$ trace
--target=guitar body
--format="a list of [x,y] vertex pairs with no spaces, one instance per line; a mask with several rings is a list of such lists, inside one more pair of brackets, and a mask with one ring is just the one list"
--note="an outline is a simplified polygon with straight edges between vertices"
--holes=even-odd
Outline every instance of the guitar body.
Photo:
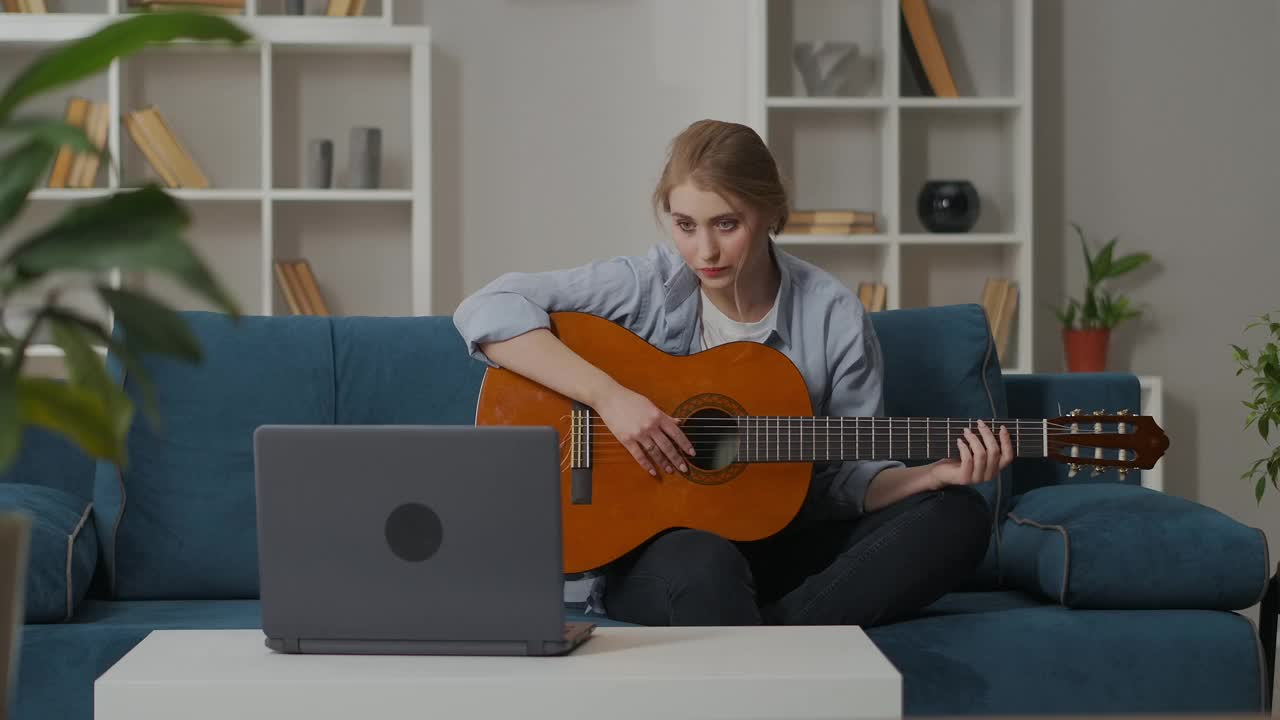
[[[737,440],[732,418],[744,416],[811,416],[813,411],[804,378],[786,355],[758,343],[736,342],[689,356],[673,356],[658,350],[627,329],[605,319],[581,313],[553,313],[551,330],[570,348],[628,388],[650,399],[660,410],[677,419],[692,418],[686,426],[692,441],[695,430],[702,432],[687,472],[666,473],[657,461],[658,477],[653,477],[615,440],[596,412],[509,370],[489,367],[484,377],[476,411],[476,425],[530,425],[555,427],[561,439],[561,498],[565,573],[577,573],[595,569],[617,559],[668,528],[695,527],[738,541],[761,539],[780,531],[794,518],[806,496],[812,470],[812,462],[738,463],[728,442]],[[574,472],[591,484],[589,502],[574,496]]]

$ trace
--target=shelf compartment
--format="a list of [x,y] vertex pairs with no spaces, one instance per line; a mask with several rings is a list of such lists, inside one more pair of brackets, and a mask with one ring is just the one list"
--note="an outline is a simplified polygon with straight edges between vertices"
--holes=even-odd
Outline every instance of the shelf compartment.
[[[275,103],[272,111],[273,186],[280,189],[349,189],[350,130],[357,126],[370,126],[382,129],[380,190],[404,190],[411,187],[411,56],[407,53],[396,54],[379,52],[338,54],[295,51],[275,53],[272,58]],[[304,188],[307,143],[314,139],[327,139],[333,142],[332,176],[329,188]]]
[[[189,45],[182,48],[163,47],[144,50],[121,60],[121,107],[118,116],[154,105],[166,124],[209,181],[209,190],[243,191],[262,187],[261,148],[256,138],[261,137],[261,54],[211,45]],[[147,181],[165,184],[122,123],[120,137],[123,186],[135,186]],[[184,190],[207,190],[200,188],[180,188]]]
[[[253,315],[265,312],[261,298],[262,276],[262,213],[260,201],[229,201],[190,204],[191,223],[185,234],[187,242],[238,303],[243,313]],[[141,273],[124,273],[123,282],[125,286],[154,296],[178,310],[221,311],[168,276],[153,272]]]
[[[29,98],[19,106],[18,115],[26,117],[39,116],[51,119],[63,120],[66,116],[68,101],[73,97],[81,97],[96,103],[107,103],[109,99],[109,73],[105,70],[67,86]],[[37,57],[57,46],[49,43],[26,43],[28,44],[0,46],[0,87],[6,87]],[[110,181],[110,160],[104,156],[99,161],[92,188],[106,188]],[[0,136],[0,156],[14,148],[18,138],[6,134]],[[36,190],[46,189],[51,169],[40,180]],[[6,22],[20,14],[0,14]],[[88,188],[76,188],[82,193]],[[58,192],[70,191],[59,187]],[[110,146],[104,142],[104,151]],[[47,15],[30,15],[39,18]],[[110,134],[110,123],[107,138]]]
[[775,237],[775,244],[790,247],[837,246],[883,246],[889,243],[888,237],[882,234],[853,235],[819,235],[797,234],[786,234]]
[[271,197],[278,202],[409,202],[413,200],[413,191],[405,189],[307,189],[276,189],[271,191]]
[[[913,308],[970,303],[981,304],[984,286],[987,278],[1006,278],[1018,283],[1021,246],[999,245],[972,245],[944,246],[932,245],[909,245],[901,247],[900,256],[902,284],[900,302],[903,308]],[[1014,367],[1018,362],[1017,354],[1020,317],[1023,305],[1031,301],[1019,282],[1019,295],[1005,356],[1001,363],[1002,367]]]
[[876,0],[768,0],[767,75],[767,91],[769,96],[798,98],[810,96],[794,59],[794,50],[798,43],[829,42],[853,42],[857,47],[848,63],[844,82],[832,90],[832,97],[875,97],[884,95],[886,67],[882,28],[884,24],[882,17],[883,2]]
[[876,212],[878,231],[888,232],[889,211],[884,205],[883,185],[885,144],[884,137],[888,114],[875,110],[833,113],[817,110],[770,110],[768,124],[768,143],[786,180],[790,183],[792,208],[798,210],[848,209]]
[[[1024,0],[928,0],[930,16],[959,95],[963,98],[1008,98],[1014,96],[1017,61],[1014,39],[1019,10],[1015,4]],[[904,98],[921,98],[922,94],[911,71],[904,47],[900,53],[899,72],[899,93]],[[951,98],[937,98],[946,101],[955,101]]]
[[[369,202],[356,204],[316,203],[281,203],[274,207],[273,253],[276,260],[306,260],[310,266],[331,315],[402,316],[412,315],[411,268],[411,205],[401,202]],[[273,314],[286,316],[291,311],[274,277],[274,269],[268,266],[267,271],[273,273]]]
[[1030,181],[1019,182],[1016,176],[1015,150],[1017,133],[1017,114],[997,109],[936,112],[919,109],[903,109],[900,114],[900,226],[903,233],[928,233],[918,217],[917,204],[920,191],[927,180],[970,180],[974,185],[981,199],[979,216],[972,233],[1008,234],[1020,226],[1016,213],[1017,203],[1016,193]]
[[[817,245],[794,246],[790,245],[781,248],[787,253],[813,264],[829,273],[856,294],[858,285],[863,282],[882,282],[889,286],[893,282],[889,265],[889,250],[886,246],[821,244]],[[891,296],[893,288],[888,288]]]

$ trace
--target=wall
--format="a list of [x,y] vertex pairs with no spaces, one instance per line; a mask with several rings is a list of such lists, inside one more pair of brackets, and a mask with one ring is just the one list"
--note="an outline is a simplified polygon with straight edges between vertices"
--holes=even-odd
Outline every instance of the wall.
[[609,2],[574,0],[431,0],[425,4],[426,21],[433,27],[433,168],[436,263],[459,272],[440,272],[434,301],[439,313],[450,313],[460,299],[502,272],[543,270],[580,264],[595,258],[642,252],[662,237],[648,205],[670,139],[692,121],[705,117],[742,120],[745,106],[745,16],[737,0],[711,0],[706,2],[615,0]]

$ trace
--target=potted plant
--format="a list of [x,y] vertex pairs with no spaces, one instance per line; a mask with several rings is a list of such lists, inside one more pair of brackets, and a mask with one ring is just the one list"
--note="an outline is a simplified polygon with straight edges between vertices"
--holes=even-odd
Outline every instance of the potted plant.
[[1141,311],[1130,306],[1129,298],[1101,289],[1102,283],[1134,271],[1152,259],[1148,253],[1142,252],[1115,258],[1114,251],[1118,238],[1113,238],[1095,253],[1091,254],[1084,232],[1078,224],[1070,223],[1079,237],[1084,256],[1087,278],[1083,299],[1070,298],[1065,308],[1053,308],[1061,324],[1068,372],[1100,372],[1105,370],[1111,331],[1122,322],[1139,316]]
[[[1280,341],[1280,323],[1272,320],[1271,313],[1266,313],[1243,329],[1246,333],[1255,327],[1264,326],[1269,330],[1269,340],[1251,361],[1249,350],[1232,344],[1234,358],[1239,366],[1236,372],[1237,377],[1247,370],[1251,373],[1253,401],[1241,401],[1249,411],[1244,427],[1248,427],[1256,422],[1258,432],[1264,441],[1269,443],[1269,432],[1272,426],[1280,425],[1280,360],[1277,356],[1277,345]],[[1265,491],[1267,481],[1277,488],[1277,476],[1280,471],[1280,447],[1275,447],[1270,454],[1255,461],[1241,477],[1251,482],[1256,475],[1255,490],[1256,499],[1260,503]]]
[[[107,271],[164,273],[238,319],[238,305],[182,237],[190,218],[182,205],[154,183],[73,205],[62,216],[26,237],[14,237],[13,223],[64,144],[74,150],[99,153],[82,130],[59,119],[21,114],[24,101],[101,72],[114,60],[151,44],[181,39],[241,43],[250,37],[226,18],[200,13],[140,13],[102,27],[91,35],[51,48],[21,70],[0,96],[0,135],[7,149],[0,153],[0,254],[0,318],[17,298],[30,298],[21,330],[0,322],[0,472],[17,458],[24,427],[40,426],[67,437],[91,456],[125,464],[125,440],[134,415],[133,403],[110,377],[96,346],[108,348],[139,381],[144,413],[156,419],[141,355],[162,354],[195,364],[201,360],[201,347],[179,314],[155,297],[102,281]],[[28,347],[43,328],[64,353],[66,381],[23,375]],[[114,328],[64,305],[61,301],[71,288],[88,288],[113,315]]]

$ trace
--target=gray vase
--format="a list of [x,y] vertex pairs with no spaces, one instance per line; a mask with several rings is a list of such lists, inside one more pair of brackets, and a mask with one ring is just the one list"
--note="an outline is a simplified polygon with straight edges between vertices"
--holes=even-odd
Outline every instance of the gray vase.
[[353,127],[350,132],[348,187],[364,189],[378,188],[380,184],[380,175],[382,131],[375,127]]
[[850,79],[850,70],[858,52],[858,45],[851,42],[805,42],[796,44],[793,51],[793,57],[808,95],[813,96],[833,96],[839,94],[843,86]]
[[306,15],[306,0],[286,0],[286,14],[291,15]]
[[305,184],[306,188],[331,188],[333,160],[333,141],[326,139],[316,139],[308,142]]

